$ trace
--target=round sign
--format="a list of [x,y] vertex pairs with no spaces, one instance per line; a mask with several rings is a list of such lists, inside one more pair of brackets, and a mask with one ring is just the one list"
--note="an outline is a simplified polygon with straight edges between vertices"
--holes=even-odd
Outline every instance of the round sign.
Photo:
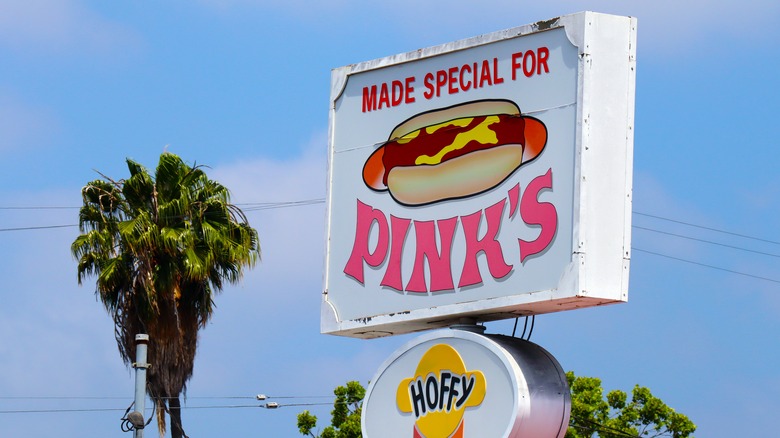
[[570,396],[565,373],[552,355],[537,345],[521,339],[498,335],[483,335],[462,330],[444,329],[421,336],[409,342],[397,351],[385,362],[369,385],[362,412],[362,430],[365,438],[469,438],[488,438],[495,437],[516,438],[563,437],[569,424]]

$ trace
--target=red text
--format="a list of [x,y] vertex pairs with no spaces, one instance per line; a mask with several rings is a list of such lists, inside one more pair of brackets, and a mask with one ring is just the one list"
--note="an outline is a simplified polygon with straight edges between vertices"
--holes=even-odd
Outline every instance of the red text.
[[512,72],[512,80],[518,79],[518,71],[522,71],[525,77],[530,77],[534,75],[540,75],[543,73],[549,73],[548,58],[549,60],[549,49],[546,47],[540,47],[535,51],[529,51],[513,53],[511,58]]
[[414,89],[413,84],[416,78],[412,77],[407,77],[403,82],[399,80],[395,80],[390,83],[382,83],[379,87],[375,85],[363,88],[362,101],[362,112],[368,112],[397,106],[403,103],[407,104],[414,103],[415,99],[413,95]]
[[[497,57],[470,62],[426,73],[423,76],[423,97],[428,100],[446,95],[451,95],[505,83],[504,74],[508,73],[512,81],[550,73],[550,51],[548,47],[543,46],[534,49],[512,53],[509,61],[501,60]],[[410,104],[415,102],[415,75],[403,79],[362,87],[362,112],[365,113],[398,106],[402,104]]]
[[487,59],[480,62],[476,62],[459,66],[452,67],[446,70],[439,70],[434,73],[427,73],[424,78],[424,85],[426,90],[422,95],[427,99],[440,96],[444,93],[451,94],[455,94],[461,91],[465,91],[503,83],[504,79],[500,76],[498,66],[498,59],[493,57],[492,61]]

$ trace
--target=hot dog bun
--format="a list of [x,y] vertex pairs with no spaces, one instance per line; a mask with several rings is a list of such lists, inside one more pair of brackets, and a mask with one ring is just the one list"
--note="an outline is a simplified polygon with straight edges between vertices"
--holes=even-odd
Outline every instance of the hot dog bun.
[[[505,180],[519,167],[537,157],[545,147],[547,136],[546,126],[539,120],[521,115],[518,106],[509,100],[484,100],[467,103],[419,114],[399,124],[391,133],[388,141],[375,151],[367,160],[363,169],[363,179],[368,187],[377,191],[388,191],[395,200],[401,204],[412,206],[429,204],[449,199],[469,197],[493,188]],[[449,135],[442,148],[430,139],[435,135]],[[439,153],[418,152],[422,148],[433,148]],[[419,153],[420,157],[410,163],[409,157]],[[404,159],[398,162],[399,151],[403,151]],[[507,132],[509,126],[513,131],[518,129],[523,132]],[[385,156],[388,149],[394,156]],[[407,145],[416,149],[403,148]],[[499,123],[505,123],[498,129]],[[440,130],[445,134],[436,134]]]
[[467,197],[498,185],[522,163],[523,146],[515,143],[473,152],[470,154],[455,158],[434,166],[399,166],[392,169],[388,176],[388,186],[392,195],[399,203],[407,205],[422,205],[441,200]]

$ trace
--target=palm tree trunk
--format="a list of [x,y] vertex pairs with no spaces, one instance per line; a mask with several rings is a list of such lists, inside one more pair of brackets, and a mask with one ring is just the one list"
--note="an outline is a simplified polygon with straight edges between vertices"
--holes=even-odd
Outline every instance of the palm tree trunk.
[[181,406],[179,398],[175,397],[169,399],[169,411],[171,427],[171,438],[186,438],[183,428],[181,418]]

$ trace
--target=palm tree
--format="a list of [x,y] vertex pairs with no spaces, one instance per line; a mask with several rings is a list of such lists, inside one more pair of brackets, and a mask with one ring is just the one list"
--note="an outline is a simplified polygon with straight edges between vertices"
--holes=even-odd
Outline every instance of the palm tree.
[[179,396],[186,393],[186,383],[192,375],[198,339],[198,330],[205,327],[214,312],[213,296],[222,290],[225,281],[234,284],[241,279],[244,267],[251,267],[261,257],[257,231],[250,227],[243,212],[229,202],[229,190],[207,177],[201,167],[188,165],[172,153],[162,153],[154,177],[142,166],[130,159],[126,160],[130,175],[129,179],[116,181],[106,177],[90,182],[82,189],[83,205],[80,210],[79,222],[81,233],[72,244],[72,253],[78,261],[78,281],[80,285],[89,276],[96,276],[96,294],[114,319],[116,339],[121,357],[129,367],[135,360],[135,334],[144,333],[150,336],[148,351],[147,391],[156,408],[160,436],[165,434],[165,412],[169,413],[172,438],[186,437],[182,428]]

